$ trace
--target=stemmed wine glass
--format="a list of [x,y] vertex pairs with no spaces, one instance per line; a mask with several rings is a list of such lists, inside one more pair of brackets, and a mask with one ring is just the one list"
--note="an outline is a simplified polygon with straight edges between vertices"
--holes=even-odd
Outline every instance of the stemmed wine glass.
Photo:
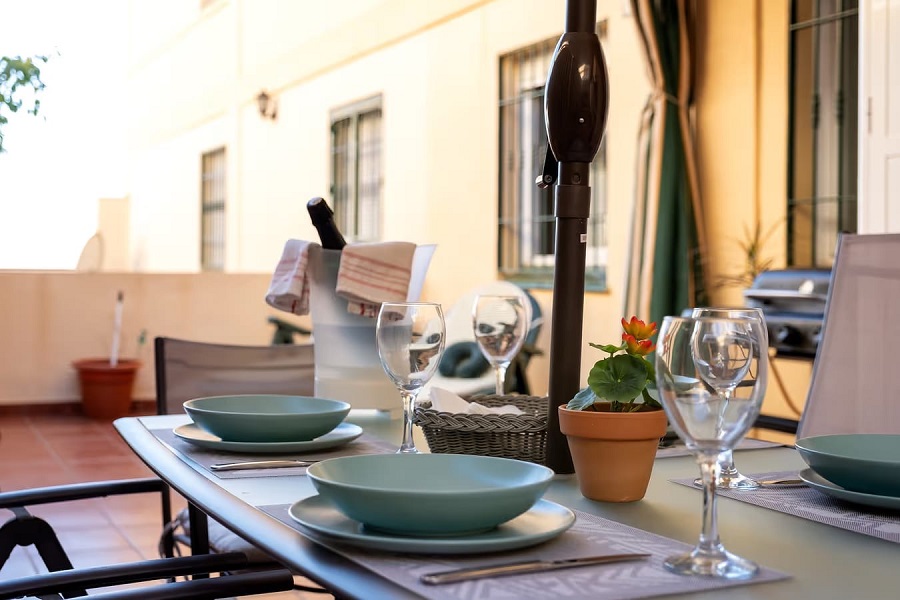
[[418,394],[435,373],[445,346],[445,323],[440,305],[435,303],[382,303],[376,322],[376,344],[381,364],[387,374],[400,391],[403,403],[403,427],[402,442],[397,453],[417,453],[412,431],[415,402]]
[[[733,452],[730,450],[723,453],[719,473],[716,480],[717,487],[721,489],[742,489],[746,490],[759,488],[761,484],[757,481],[740,473],[734,464]],[[768,352],[768,334],[763,315],[761,310],[756,308],[726,308],[705,307],[692,309],[692,317],[717,317],[754,319],[760,323],[765,342],[764,348],[766,353]],[[699,477],[694,483],[699,486],[703,483]],[[752,379],[753,366],[747,373]]]
[[493,365],[496,376],[496,394],[501,396],[504,392],[505,378],[508,367],[521,348],[529,328],[529,318],[525,299],[520,295],[480,295],[475,298],[473,306],[473,326],[475,339],[484,356]]
[[[703,510],[702,527],[698,543],[689,553],[670,557],[663,564],[674,573],[700,575],[730,579],[751,578],[758,570],[757,564],[726,551],[719,539],[716,506],[716,478],[722,453],[731,450],[753,425],[759,413],[766,387],[768,366],[764,333],[761,323],[752,319],[704,317],[695,318],[665,317],[659,333],[655,360],[657,385],[660,400],[673,427],[697,459],[703,482]],[[753,385],[742,384],[754,364],[755,376]]]

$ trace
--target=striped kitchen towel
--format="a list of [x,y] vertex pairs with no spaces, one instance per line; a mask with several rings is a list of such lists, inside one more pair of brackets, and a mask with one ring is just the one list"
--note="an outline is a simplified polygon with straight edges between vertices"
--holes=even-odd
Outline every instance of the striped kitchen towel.
[[376,317],[382,302],[403,302],[407,300],[413,258],[416,248],[415,244],[407,242],[352,243],[343,249],[337,277],[336,293],[349,301],[348,312],[369,317]]
[[309,313],[309,305],[310,283],[308,271],[309,249],[311,242],[291,239],[285,243],[281,259],[277,265],[265,297],[266,303],[277,309],[299,315],[305,315]]

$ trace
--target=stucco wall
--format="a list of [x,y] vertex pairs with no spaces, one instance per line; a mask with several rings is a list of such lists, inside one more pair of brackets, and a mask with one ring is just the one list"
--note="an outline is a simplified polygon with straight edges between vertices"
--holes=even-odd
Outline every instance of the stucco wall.
[[[171,336],[203,341],[242,344],[269,344],[274,330],[266,319],[271,313],[292,322],[309,325],[308,320],[272,310],[263,300],[270,276],[257,274],[153,274],[119,273],[28,272],[0,271],[0,386],[0,405],[69,402],[79,398],[76,375],[70,364],[77,359],[109,356],[112,343],[115,304],[118,290],[125,292],[120,357],[137,358],[143,362],[136,384],[135,397],[143,399],[155,398],[152,343],[155,336]],[[141,330],[146,330],[146,343],[139,347],[138,338]]]

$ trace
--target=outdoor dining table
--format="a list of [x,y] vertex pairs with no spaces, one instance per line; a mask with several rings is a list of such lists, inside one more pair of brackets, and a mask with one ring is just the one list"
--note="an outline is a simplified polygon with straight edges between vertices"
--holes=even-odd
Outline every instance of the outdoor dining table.
[[[317,541],[314,536],[258,507],[289,505],[317,493],[305,474],[267,473],[260,476],[219,477],[160,438],[158,434],[190,421],[186,414],[120,418],[113,423],[121,436],[146,465],[201,511],[223,523],[298,573],[322,584],[340,598],[389,599],[428,597],[432,594],[401,585],[388,574],[367,568]],[[727,549],[781,575],[774,580],[711,591],[672,595],[678,598],[713,598],[725,593],[731,599],[756,598],[790,599],[807,598],[896,598],[900,587],[900,522],[886,527],[894,530],[884,539],[820,522],[727,497],[718,498],[720,536]],[[683,483],[697,476],[698,468],[692,456],[657,458],[645,499],[630,503],[601,503],[581,496],[575,475],[557,475],[544,497],[573,510],[576,514],[591,515],[693,546],[700,531],[701,491]],[[773,446],[735,452],[736,463],[744,474],[799,471],[807,466],[793,447]],[[356,414],[354,410],[347,420],[362,426],[367,435],[393,442],[400,440],[400,421],[383,414]],[[485,558],[502,562],[503,553]]]

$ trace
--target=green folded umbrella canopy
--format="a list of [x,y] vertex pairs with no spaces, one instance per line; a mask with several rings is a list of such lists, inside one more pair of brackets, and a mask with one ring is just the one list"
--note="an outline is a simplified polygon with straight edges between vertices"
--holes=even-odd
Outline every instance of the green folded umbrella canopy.
[[705,247],[695,148],[692,139],[691,107],[693,102],[693,85],[691,61],[693,17],[688,0],[657,1],[653,0],[632,0],[634,16],[643,42],[654,88],[644,110],[639,146],[634,219],[629,259],[625,314],[660,322],[665,315],[680,314],[685,308],[706,304],[703,289]]

